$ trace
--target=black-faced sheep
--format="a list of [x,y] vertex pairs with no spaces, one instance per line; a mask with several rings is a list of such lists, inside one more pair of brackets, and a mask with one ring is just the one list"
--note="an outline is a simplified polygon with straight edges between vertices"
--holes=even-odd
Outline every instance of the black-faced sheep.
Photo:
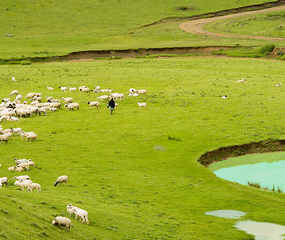
[[61,227],[62,226],[66,227],[66,231],[68,231],[69,228],[70,230],[71,224],[71,220],[69,218],[63,217],[56,217],[52,222],[53,225]]
[[89,100],[87,103],[90,107],[95,106],[98,108],[100,107],[100,103],[97,101],[93,101],[89,102]]
[[54,184],[54,186],[57,186],[60,182],[61,184],[61,186],[64,181],[66,186],[67,185],[68,177],[69,176],[64,175],[59,177],[58,178]]

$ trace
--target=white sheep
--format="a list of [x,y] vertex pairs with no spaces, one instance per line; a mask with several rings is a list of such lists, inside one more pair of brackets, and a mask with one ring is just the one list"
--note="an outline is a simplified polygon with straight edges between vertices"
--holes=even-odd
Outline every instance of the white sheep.
[[104,95],[97,97],[98,100],[102,100],[101,101],[110,99],[110,96],[106,95]]
[[81,89],[86,88],[88,87],[86,86],[81,86],[78,88],[81,92]]
[[22,175],[20,176],[14,176],[13,179],[20,180],[29,180],[30,179],[28,175]]
[[6,103],[10,101],[10,98],[6,98],[2,99],[2,102]]
[[281,87],[282,85],[282,83],[278,83],[280,84],[276,84],[275,87]]
[[16,166],[21,167],[22,167],[22,168],[27,170],[28,171],[29,170],[29,166],[30,166],[28,162],[25,162],[21,163]]
[[146,94],[147,92],[147,90],[143,89],[141,90],[140,90],[135,91],[139,94]]
[[142,103],[138,102],[139,107],[142,109],[144,106],[145,110],[147,108],[147,104],[146,103]]
[[64,107],[66,107],[68,111],[75,109],[75,108],[79,110],[79,103],[68,103],[70,104],[65,104]]
[[33,133],[29,134],[26,136],[26,141],[29,141],[27,140],[32,141],[36,141],[37,139],[37,134]]
[[136,89],[132,88],[130,88],[129,91],[129,93],[136,93],[137,92]]
[[15,133],[19,134],[19,132],[23,129],[21,128],[14,128],[10,127],[11,130],[13,134]]
[[50,104],[50,108],[62,109],[61,108],[61,103],[59,102],[53,102],[51,103]]
[[137,93],[128,93],[128,96],[139,96],[139,94]]
[[58,87],[60,88],[62,92],[66,92],[67,91],[67,87]]
[[73,206],[70,204],[68,204],[67,207],[67,213],[68,211],[70,218],[72,214],[75,214],[75,219],[77,220],[78,216],[80,221],[80,222],[84,223],[86,220],[87,224],[88,225],[89,225],[88,214],[88,212],[84,210],[77,207]]
[[68,231],[69,228],[70,230],[71,224],[71,220],[69,218],[63,217],[58,216],[58,217],[55,218],[52,222],[53,225],[61,227],[62,226],[66,227],[66,231]]
[[56,112],[58,109],[54,107],[51,107],[50,110],[52,112]]
[[35,93],[28,93],[25,98],[32,98],[38,94]]
[[12,122],[17,121],[18,121],[20,120],[16,117],[10,116],[8,118],[7,116],[7,121],[14,121]]
[[3,133],[3,135],[6,135],[11,138],[9,139],[12,139],[12,133]]
[[17,95],[16,99],[14,100],[16,101],[20,101],[22,99],[22,95]]
[[68,98],[64,98],[63,96],[62,100],[66,103],[72,103],[74,99],[70,97]]
[[77,92],[77,88],[75,87],[67,87],[70,91],[71,92]]
[[242,80],[238,80],[237,83],[246,82],[246,79],[240,79]]
[[4,177],[0,178],[0,187],[2,187],[2,185],[6,184],[7,188],[8,186],[8,178],[7,177]]
[[22,190],[23,192],[26,187],[28,192],[30,190],[28,189],[30,184],[30,182],[28,181],[23,181],[19,182],[21,181],[17,181],[16,180],[15,185],[22,187]]
[[54,186],[57,186],[59,182],[60,184],[61,182],[61,187],[63,182],[65,182],[65,186],[66,184],[67,186],[68,176],[64,175],[59,177],[58,178],[54,184]]
[[224,99],[227,99],[227,95],[225,95],[220,98]]
[[[20,179],[20,180],[15,181],[15,185],[18,186],[20,186],[18,184],[23,182],[31,184],[33,183],[30,179],[24,180]],[[28,189],[27,189],[28,191],[30,190]]]
[[112,96],[110,97],[113,97],[115,99],[121,99],[119,100],[123,99],[124,101],[124,94],[114,93],[110,95]]
[[97,101],[93,101],[89,102],[89,101],[86,103],[90,105],[90,107],[95,106],[98,108],[100,107],[100,103]]
[[14,90],[10,93],[9,97],[10,95],[10,97],[14,95],[18,95],[18,90]]
[[22,138],[22,142],[23,140],[23,139],[27,137],[27,136],[31,134],[35,134],[35,133],[31,131],[32,132],[24,132],[23,130],[19,132],[19,134]]
[[36,188],[37,192],[41,192],[41,188],[40,184],[36,183],[31,183],[28,187],[28,191],[31,191],[32,192],[34,188],[35,190]]
[[47,90],[50,90],[51,91],[55,89],[52,87],[47,86]]
[[12,77],[12,81],[15,82],[16,81],[15,77]]
[[81,88],[80,91],[83,92],[90,93],[90,89],[87,87],[83,88]]
[[9,136],[4,134],[5,135],[0,135],[0,140],[2,145],[3,140],[6,144],[7,142],[8,144]]

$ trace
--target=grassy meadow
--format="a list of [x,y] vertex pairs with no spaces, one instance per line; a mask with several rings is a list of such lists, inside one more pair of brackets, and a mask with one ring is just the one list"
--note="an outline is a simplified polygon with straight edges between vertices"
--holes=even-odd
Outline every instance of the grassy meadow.
[[[71,52],[92,50],[146,48],[153,47],[180,47],[216,45],[216,40],[211,38],[204,39],[198,36],[192,34],[186,33],[179,29],[179,23],[166,23],[155,26],[140,28],[143,26],[171,17],[186,17],[256,4],[260,4],[271,1],[256,0],[218,1],[180,0],[174,1],[170,0],[156,1],[107,0],[109,1],[99,0],[94,1],[88,0],[83,2],[78,0],[70,0],[62,2],[48,1],[41,0],[35,1],[22,1],[16,0],[12,2],[6,1],[1,4],[0,13],[0,20],[1,24],[0,29],[1,34],[0,57],[2,59],[50,56],[67,54]],[[235,45],[232,40],[226,39],[221,39],[220,44],[225,44],[231,46]],[[244,43],[258,44],[258,40]],[[13,34],[15,37],[7,37],[6,34]]]
[[[33,131],[38,134],[38,140],[34,142],[25,142],[16,134],[8,144],[1,144],[0,177],[8,176],[10,184],[9,188],[2,186],[0,197],[0,239],[207,239],[252,239],[249,235],[234,228],[235,221],[204,215],[209,211],[230,209],[248,212],[244,219],[285,225],[284,214],[284,194],[256,189],[219,179],[208,169],[198,163],[197,159],[204,153],[221,147],[274,138],[283,139],[285,135],[285,126],[282,115],[284,108],[284,87],[277,88],[273,86],[282,81],[284,74],[284,62],[255,59],[197,58],[175,58],[173,59],[145,59],[47,63],[43,64],[0,66],[0,95],[2,99],[8,97],[11,91],[17,89],[23,97],[29,92],[41,92],[44,98],[49,95],[59,99],[72,96],[75,102],[80,103],[80,109],[69,112],[64,108],[54,113],[48,112],[47,116],[34,116],[22,119],[18,122],[1,122],[3,128],[20,127],[25,131]],[[84,84],[92,89],[99,84],[103,90],[109,87],[126,96],[124,101],[118,101],[118,108],[113,116],[106,107],[106,102],[102,103],[100,109],[90,108],[87,102],[97,98],[100,93],[62,93],[58,86],[78,87]],[[70,203],[86,210],[89,214],[90,225],[83,225],[72,217],[72,229],[67,232],[52,225],[53,218],[59,215],[68,217],[66,206]],[[28,174],[33,181],[42,184],[42,193],[22,191],[14,185],[13,176]],[[20,173],[9,172],[7,168],[14,165],[13,158],[24,158],[31,159],[36,163],[28,172]],[[147,90],[147,95],[135,97],[126,97],[130,87]],[[53,184],[59,175],[69,175],[69,181],[67,186],[54,187]],[[136,102],[147,102],[147,109],[140,109]],[[236,83],[241,78],[247,78],[247,83]],[[53,86],[55,91],[47,91],[47,86]],[[225,93],[229,99],[220,99]],[[11,81],[12,76],[16,77],[16,82]]]
[[285,38],[285,28],[284,23],[285,19],[285,15],[284,11],[275,11],[269,13],[255,14],[250,16],[242,17],[236,17],[231,19],[225,20],[216,21],[212,23],[206,25],[203,27],[209,31],[231,34],[259,36],[276,37]]

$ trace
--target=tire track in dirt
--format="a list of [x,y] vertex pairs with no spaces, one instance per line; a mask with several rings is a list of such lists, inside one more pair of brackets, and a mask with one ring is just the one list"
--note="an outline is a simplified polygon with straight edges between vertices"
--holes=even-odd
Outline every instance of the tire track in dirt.
[[271,37],[256,36],[244,35],[239,35],[227,34],[210,32],[203,29],[203,25],[216,21],[233,18],[238,17],[251,15],[256,14],[269,12],[274,11],[283,10],[285,9],[285,5],[281,6],[275,7],[265,9],[239,13],[216,17],[204,19],[201,19],[190,21],[185,22],[180,24],[179,26],[182,30],[195,34],[212,36],[221,37],[243,38],[258,39],[266,40],[279,41],[285,41],[285,38]]

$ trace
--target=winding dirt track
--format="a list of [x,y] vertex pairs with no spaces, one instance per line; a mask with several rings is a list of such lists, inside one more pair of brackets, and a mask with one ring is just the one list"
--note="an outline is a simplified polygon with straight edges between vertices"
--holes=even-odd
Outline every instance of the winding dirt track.
[[269,37],[256,36],[242,35],[236,35],[219,33],[209,32],[203,29],[203,25],[216,21],[226,19],[250,15],[261,13],[270,12],[272,11],[283,10],[285,9],[285,5],[281,6],[258,10],[253,11],[234,14],[204,19],[195,20],[182,23],[178,26],[183,30],[194,34],[207,35],[209,36],[224,37],[245,38],[258,39],[277,41],[285,41],[285,38]]

